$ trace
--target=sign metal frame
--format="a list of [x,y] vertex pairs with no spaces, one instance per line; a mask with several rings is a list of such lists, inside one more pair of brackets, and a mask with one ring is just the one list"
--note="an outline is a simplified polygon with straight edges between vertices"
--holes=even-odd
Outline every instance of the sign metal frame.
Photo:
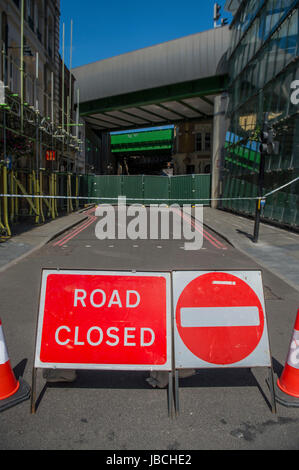
[[[266,355],[269,354],[269,360],[260,364],[256,363],[252,364],[241,361],[237,364],[232,365],[234,368],[241,367],[267,367],[269,374],[268,383],[271,395],[271,405],[272,413],[276,413],[276,407],[274,385],[274,379],[271,350],[267,326],[267,316],[264,299],[262,274],[260,270],[231,270],[227,271],[221,270],[176,270],[162,271],[150,270],[146,271],[132,270],[116,270],[68,269],[43,268],[41,275],[38,312],[36,328],[34,364],[32,374],[31,413],[35,413],[36,409],[36,380],[37,370],[43,368],[57,368],[105,370],[130,370],[140,371],[144,370],[153,371],[161,371],[168,372],[168,415],[172,418],[174,409],[177,416],[180,410],[179,399],[179,369],[198,368],[196,369],[219,368],[231,368],[232,364],[224,365],[213,365],[205,364],[201,360],[200,367],[192,365],[180,364],[178,368],[176,359],[177,351],[177,342],[176,307],[180,296],[186,286],[197,277],[205,273],[222,273],[233,274],[237,276],[241,273],[259,273],[260,283],[258,290],[258,295],[263,309],[264,321],[264,330],[265,336],[263,340],[263,344],[267,349]],[[108,276],[132,276],[139,277],[162,276],[166,281],[166,347],[167,353],[166,364],[157,366],[145,364],[146,365],[102,364],[91,365],[83,364],[72,364],[61,363],[58,368],[56,364],[43,364],[37,357],[40,351],[42,326],[43,322],[43,313],[47,275],[52,273],[61,274],[89,274],[94,275],[98,274]],[[187,280],[177,289],[177,283],[175,278],[178,273],[182,276],[187,276]]]
[[[173,401],[173,391],[172,387],[173,381],[173,374],[172,349],[173,345],[172,334],[173,329],[172,320],[171,272],[167,271],[149,271],[127,270],[115,270],[67,269],[43,268],[41,275],[38,314],[36,327],[35,348],[34,363],[32,373],[32,383],[31,412],[35,414],[36,406],[36,374],[38,369],[48,369],[103,370],[143,371],[152,371],[156,370],[168,372],[169,376],[168,395],[168,412],[172,415]],[[140,277],[161,277],[165,279],[165,298],[166,302],[165,309],[166,337],[165,335],[166,349],[166,359],[165,364],[160,365],[152,364],[97,364],[75,363],[58,363],[42,362],[40,358],[45,302],[47,281],[47,277],[51,274],[86,275]]]
[[[272,358],[268,331],[267,324],[268,324],[264,298],[262,275],[261,270],[227,270],[172,270],[172,277],[173,305],[173,330],[174,350],[174,378],[175,382],[174,386],[176,414],[179,414],[180,407],[179,400],[179,369],[201,369],[240,368],[263,367],[268,368],[269,377],[268,381],[271,395],[271,407],[272,413],[276,413],[276,408],[274,386],[274,379]],[[200,276],[209,273],[218,273],[231,274],[237,277],[241,275],[245,278],[248,276],[251,279],[245,281],[253,290],[252,279],[256,276],[258,280],[257,287],[254,291],[259,299],[263,310],[264,320],[264,329],[263,334],[258,346],[261,357],[260,359],[258,354],[253,355],[255,362],[251,362],[246,358],[233,364],[222,365],[209,363],[199,358],[196,360],[192,352],[187,352],[187,360],[185,364],[179,357],[179,349],[182,348],[184,354],[187,349],[179,335],[176,323],[176,309],[179,298],[185,288],[194,280]]]

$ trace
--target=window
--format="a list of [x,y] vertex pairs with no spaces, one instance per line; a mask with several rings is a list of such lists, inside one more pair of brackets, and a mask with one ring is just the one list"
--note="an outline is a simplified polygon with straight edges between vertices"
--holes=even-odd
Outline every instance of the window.
[[32,0],[27,0],[27,13],[28,23],[31,29],[34,31],[34,1]]
[[35,30],[38,38],[41,43],[42,41],[43,21],[42,14],[42,5],[40,0],[36,2],[35,7]]
[[202,152],[202,151],[209,152],[211,149],[211,133],[209,132],[200,132],[195,135],[195,151]]
[[278,45],[275,67],[275,75],[281,71],[284,67],[286,58],[287,40],[288,30],[287,32],[288,26],[289,21],[286,21],[279,30],[277,34],[277,47]]
[[287,42],[287,51],[288,55],[287,59],[288,61],[290,60],[298,54],[298,10],[295,10],[289,21],[289,26]]
[[270,0],[268,3],[267,7],[267,11],[265,11],[266,15],[267,15],[265,19],[265,36],[267,36],[271,29],[271,21],[273,26],[273,20],[275,13],[275,3],[277,3],[277,1],[275,0]]
[[48,18],[48,53],[50,57],[53,57],[54,47],[54,21],[52,15],[49,15]]
[[211,134],[210,132],[206,132],[205,135],[205,151],[210,151],[211,149]]
[[203,144],[202,139],[202,133],[197,133],[195,136],[195,150],[198,151],[202,151],[203,149],[202,142]]
[[277,46],[277,41],[275,37],[275,36],[271,38],[271,39],[267,45],[266,49],[265,50],[264,58],[265,62],[267,61],[266,75],[265,79],[265,83],[266,83],[271,80],[274,76],[275,66],[276,62]]
[[194,174],[195,170],[195,165],[186,165],[186,174]]

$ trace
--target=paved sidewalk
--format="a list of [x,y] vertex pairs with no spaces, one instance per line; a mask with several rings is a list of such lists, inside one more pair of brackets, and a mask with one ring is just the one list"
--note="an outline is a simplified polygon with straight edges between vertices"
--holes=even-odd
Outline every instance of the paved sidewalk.
[[43,246],[55,237],[74,226],[80,223],[87,218],[87,213],[81,210],[74,213],[64,216],[58,218],[14,236],[5,242],[0,243],[0,272],[1,272]]
[[253,259],[265,268],[271,271],[290,285],[299,291],[299,234],[294,232],[264,223],[260,223],[259,239],[257,243],[253,243],[252,238],[254,230],[254,220],[224,211],[208,207],[204,207],[204,220],[205,225],[223,237],[237,249]]

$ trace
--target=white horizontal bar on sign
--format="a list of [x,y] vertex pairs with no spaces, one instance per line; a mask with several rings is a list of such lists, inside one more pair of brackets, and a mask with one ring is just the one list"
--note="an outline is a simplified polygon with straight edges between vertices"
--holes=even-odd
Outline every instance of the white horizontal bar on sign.
[[212,281],[212,284],[215,285],[236,285],[236,282],[234,281]]
[[260,323],[258,307],[253,306],[241,307],[203,307],[181,308],[181,327],[212,327],[241,326],[258,326]]

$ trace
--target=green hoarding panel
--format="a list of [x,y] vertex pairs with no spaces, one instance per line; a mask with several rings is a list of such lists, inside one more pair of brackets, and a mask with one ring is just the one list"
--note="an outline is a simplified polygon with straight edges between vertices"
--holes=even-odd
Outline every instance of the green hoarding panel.
[[100,175],[92,177],[92,181],[91,196],[95,197],[100,199],[93,201],[97,203],[101,203],[117,204],[117,199],[120,194],[121,196],[121,180],[120,176],[116,175]]
[[123,175],[122,178],[122,195],[126,196],[127,200],[127,204],[132,204],[134,203],[143,204],[143,177],[139,175]]
[[194,181],[194,175],[182,175],[171,179],[170,192],[170,198],[172,204],[176,203],[181,205],[194,203],[193,195]]
[[192,190],[194,194],[195,200],[195,202],[205,205],[210,205],[210,201],[206,200],[211,198],[211,175],[209,174],[203,174],[201,175],[193,175],[194,177],[193,182],[193,186]]
[[169,177],[165,176],[145,175],[143,176],[144,186],[144,201],[146,205],[151,204],[163,204],[161,203],[169,204]]
[[127,204],[138,203],[149,205],[150,204],[188,204],[201,203],[209,206],[211,178],[209,173],[204,175],[161,176],[155,175],[85,175],[80,178],[80,197],[87,197],[82,203],[93,203],[98,204],[102,203],[117,204],[119,195],[127,197]]

